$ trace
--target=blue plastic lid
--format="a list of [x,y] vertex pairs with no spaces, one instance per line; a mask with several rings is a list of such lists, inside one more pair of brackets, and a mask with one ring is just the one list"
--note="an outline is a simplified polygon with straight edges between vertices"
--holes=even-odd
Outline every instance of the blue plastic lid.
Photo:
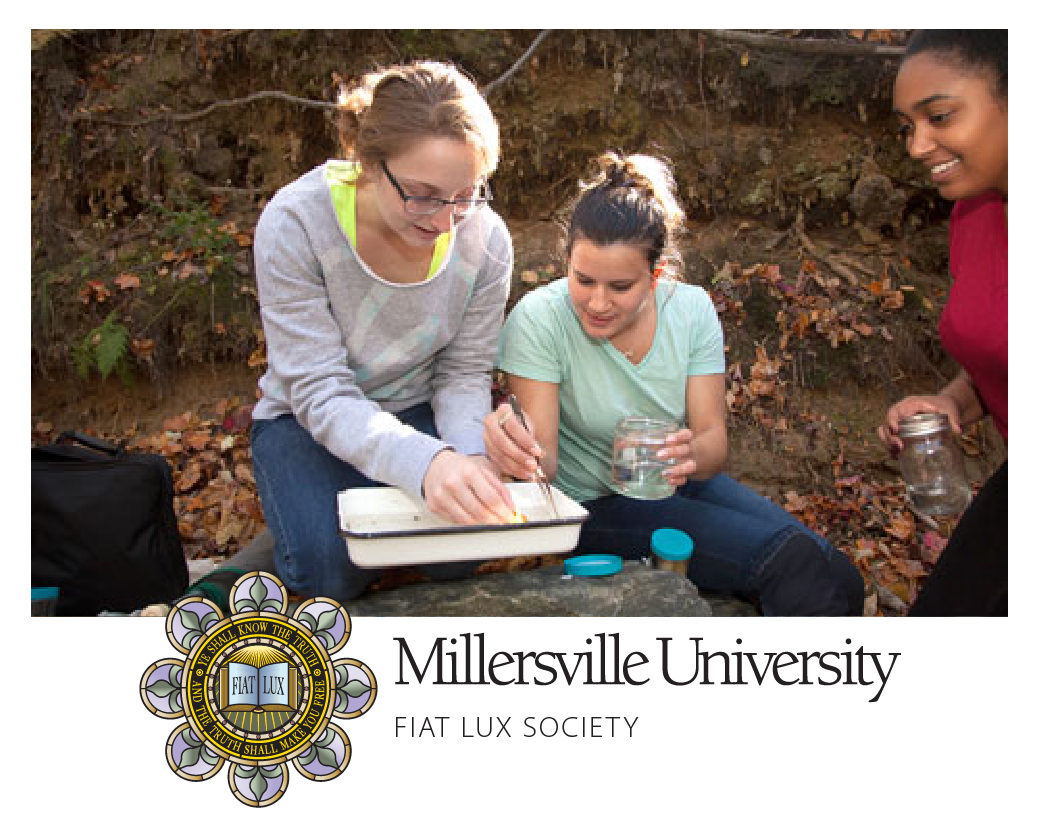
[[568,558],[564,560],[564,570],[567,575],[578,576],[603,576],[619,573],[622,569],[622,560],[619,556],[611,554],[586,554]]
[[32,591],[31,600],[38,600],[57,599],[61,590],[57,587],[35,587],[31,589]]
[[679,561],[690,558],[693,552],[694,544],[690,536],[683,531],[671,528],[659,528],[652,533],[651,540],[651,548],[653,553],[660,558],[667,561]]

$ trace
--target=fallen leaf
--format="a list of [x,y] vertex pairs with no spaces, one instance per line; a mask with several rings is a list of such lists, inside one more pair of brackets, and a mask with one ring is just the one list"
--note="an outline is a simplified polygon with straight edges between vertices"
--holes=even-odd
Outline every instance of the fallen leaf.
[[103,302],[111,296],[111,292],[100,280],[90,280],[80,289],[79,294],[81,302],[88,305],[92,299]]
[[200,467],[194,463],[189,463],[182,472],[178,478],[175,485],[177,491],[182,493],[187,492],[199,483],[202,477],[202,472]]
[[265,345],[261,344],[252,352],[247,361],[248,367],[262,367],[267,365],[266,353],[266,349]]
[[895,564],[896,571],[907,578],[916,578],[924,576],[928,573],[919,561],[910,559],[896,559]]
[[139,287],[141,283],[140,277],[127,273],[122,273],[112,282],[118,287],[124,290],[133,289]]
[[149,359],[154,351],[155,343],[154,339],[144,338],[135,338],[131,340],[131,348],[135,355],[143,359]]
[[746,388],[755,396],[762,397],[768,397],[775,391],[775,384],[773,381],[757,379],[752,379]]
[[224,431],[238,433],[243,432],[251,426],[253,406],[245,405],[237,408],[225,417],[222,422],[221,426]]
[[163,424],[163,430],[167,432],[179,432],[184,431],[190,423],[193,416],[192,411],[187,411],[179,415],[166,419]]
[[200,451],[206,448],[210,441],[211,437],[210,432],[206,431],[187,431],[183,434],[182,439],[187,446],[192,450],[196,451]]
[[902,541],[905,541],[911,538],[915,531],[915,523],[914,518],[911,513],[902,513],[891,518],[891,523],[885,529],[896,538]]
[[904,294],[899,290],[895,290],[885,294],[881,306],[885,309],[892,309],[894,310],[902,308],[904,304]]

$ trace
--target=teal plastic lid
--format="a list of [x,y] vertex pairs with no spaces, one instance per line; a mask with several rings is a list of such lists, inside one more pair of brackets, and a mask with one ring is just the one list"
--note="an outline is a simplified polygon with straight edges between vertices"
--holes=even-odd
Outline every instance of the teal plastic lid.
[[564,560],[564,570],[567,575],[578,576],[603,576],[619,573],[622,569],[622,560],[619,556],[611,554],[586,554],[568,558]]
[[35,587],[31,589],[32,593],[31,600],[37,600],[58,599],[60,591],[58,587]]
[[654,554],[665,561],[680,561],[690,558],[693,552],[694,544],[690,536],[683,531],[672,528],[659,528],[652,533],[651,540],[651,549]]

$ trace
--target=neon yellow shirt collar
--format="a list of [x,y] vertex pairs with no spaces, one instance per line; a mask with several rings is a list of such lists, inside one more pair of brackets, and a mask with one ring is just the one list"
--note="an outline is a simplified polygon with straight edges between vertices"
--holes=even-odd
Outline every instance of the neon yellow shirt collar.
[[[359,171],[357,163],[341,160],[331,160],[326,163],[325,170],[326,179],[329,186],[335,212],[339,223],[353,248],[357,249],[356,204],[356,182]],[[427,275],[428,280],[434,276],[442,265],[449,247],[451,234],[447,232],[438,236],[435,241],[431,262]]]

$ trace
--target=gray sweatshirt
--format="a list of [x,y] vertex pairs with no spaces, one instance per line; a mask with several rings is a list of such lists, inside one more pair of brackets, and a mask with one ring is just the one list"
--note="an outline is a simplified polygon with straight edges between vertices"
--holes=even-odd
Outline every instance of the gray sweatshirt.
[[[373,480],[397,486],[419,497],[423,478],[434,455],[448,446],[464,454],[483,454],[482,420],[491,408],[491,372],[513,268],[512,243],[504,223],[489,207],[473,213],[456,226],[449,250],[435,275],[422,283],[403,285],[383,281],[359,259],[337,219],[321,165],[279,191],[263,211],[255,232],[254,251],[260,307],[267,348],[268,369],[260,381],[262,396],[252,412],[255,419],[268,419],[289,413],[323,446]],[[440,441],[400,422],[393,414],[423,402],[431,402]]]

